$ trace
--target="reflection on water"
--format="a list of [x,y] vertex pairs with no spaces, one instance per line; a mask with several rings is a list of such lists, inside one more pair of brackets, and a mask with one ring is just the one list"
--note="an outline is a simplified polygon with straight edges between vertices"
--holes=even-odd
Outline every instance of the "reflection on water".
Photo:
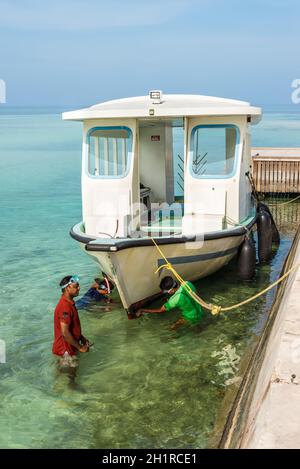
[[272,198],[270,203],[272,204],[271,209],[274,217],[282,235],[284,236],[288,236],[298,228],[300,220],[300,206],[299,199],[293,202],[292,200],[296,198],[298,194],[294,194],[289,197]]

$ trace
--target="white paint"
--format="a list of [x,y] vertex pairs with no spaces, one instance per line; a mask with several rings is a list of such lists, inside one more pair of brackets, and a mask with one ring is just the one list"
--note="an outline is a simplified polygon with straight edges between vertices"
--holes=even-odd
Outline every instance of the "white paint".
[[149,118],[149,109],[154,109],[154,116],[158,117],[187,116],[234,116],[239,115],[248,116],[252,116],[252,122],[261,120],[261,108],[251,106],[249,102],[207,96],[195,95],[164,95],[163,100],[161,104],[153,104],[148,95],[144,96],[114,100],[94,105],[88,108],[63,113],[63,119],[68,120],[102,119],[115,118]]
[[[245,139],[246,128],[246,117],[235,116],[230,119],[222,117],[191,118],[187,119],[187,155],[185,167],[185,178],[184,189],[186,210],[184,215],[189,216],[192,214],[199,215],[213,215],[225,217],[225,215],[238,222],[246,218],[249,213],[249,205],[248,208],[248,213],[245,213],[245,207],[239,202],[246,197],[245,189],[247,182],[245,175],[246,169],[249,171],[250,157],[242,164],[243,143]],[[217,179],[203,179],[196,178],[191,174],[190,169],[191,161],[193,156],[190,146],[190,139],[193,128],[198,125],[227,124],[229,123],[235,125],[239,128],[240,134],[240,143],[238,148],[236,173],[232,176],[234,177]],[[217,230],[223,229],[220,224],[214,228]],[[185,224],[185,216],[183,222],[183,233]],[[250,193],[246,195],[250,200]],[[244,184],[239,184],[241,179]],[[250,151],[248,147],[245,151]]]
[[[112,178],[103,179],[91,178],[86,171],[86,162],[88,158],[88,146],[85,142],[87,133],[91,128],[98,126],[104,126],[103,122],[95,121],[97,122],[89,121],[84,125],[83,146],[82,179],[83,220],[85,223],[86,231],[90,236],[100,237],[127,236],[128,219],[134,219],[133,206],[138,200],[139,195],[134,193],[132,188],[134,184],[133,178],[137,179],[136,168],[133,160],[138,157],[135,151],[136,137],[136,122],[133,120],[114,122],[113,125],[125,125],[132,130],[133,144],[131,159],[132,163],[128,173],[125,177],[112,179]],[[108,174],[108,143],[106,138],[105,152],[105,174]],[[113,157],[115,173],[116,171],[116,150]],[[105,122],[105,126],[113,124]]]

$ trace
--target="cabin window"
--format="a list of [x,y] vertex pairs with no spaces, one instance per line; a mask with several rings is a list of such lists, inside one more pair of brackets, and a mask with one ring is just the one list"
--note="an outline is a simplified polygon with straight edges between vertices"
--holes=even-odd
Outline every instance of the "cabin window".
[[128,173],[130,162],[130,156],[132,149],[132,133],[130,129],[126,127],[97,127],[90,130],[88,134],[88,175],[95,177],[104,177],[115,178],[124,177]]
[[193,128],[191,135],[191,168],[193,176],[200,178],[226,178],[233,176],[235,169],[236,156],[239,140],[239,129],[234,125],[200,125]]

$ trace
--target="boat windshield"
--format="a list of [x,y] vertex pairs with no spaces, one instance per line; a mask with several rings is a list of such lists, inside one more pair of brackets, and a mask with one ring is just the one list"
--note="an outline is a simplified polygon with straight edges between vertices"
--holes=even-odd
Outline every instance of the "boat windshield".
[[87,169],[88,175],[92,177],[105,178],[118,178],[126,176],[129,170],[130,162],[130,157],[132,149],[132,133],[130,129],[126,127],[121,126],[117,127],[96,127],[91,129],[88,134],[87,140],[89,151],[88,150]]
[[234,125],[200,125],[193,128],[191,135],[191,172],[194,177],[199,178],[228,178],[234,175],[235,169],[237,146],[239,139],[239,129]]

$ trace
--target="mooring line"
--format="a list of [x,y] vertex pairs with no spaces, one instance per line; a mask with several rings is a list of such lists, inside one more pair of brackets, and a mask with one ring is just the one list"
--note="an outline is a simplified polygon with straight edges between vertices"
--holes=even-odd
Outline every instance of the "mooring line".
[[206,309],[210,311],[212,315],[216,315],[226,311],[230,311],[238,308],[258,298],[273,288],[281,282],[293,271],[300,266],[300,263],[298,263],[292,267],[283,275],[278,279],[266,288],[251,297],[244,300],[236,304],[226,307],[205,302],[202,298],[197,295],[186,283],[185,281],[178,273],[172,265],[167,259],[162,251],[153,238],[151,238],[154,244],[165,261],[166,263],[160,266],[154,273],[158,273],[163,267],[171,271],[180,284],[190,295],[196,302]]

